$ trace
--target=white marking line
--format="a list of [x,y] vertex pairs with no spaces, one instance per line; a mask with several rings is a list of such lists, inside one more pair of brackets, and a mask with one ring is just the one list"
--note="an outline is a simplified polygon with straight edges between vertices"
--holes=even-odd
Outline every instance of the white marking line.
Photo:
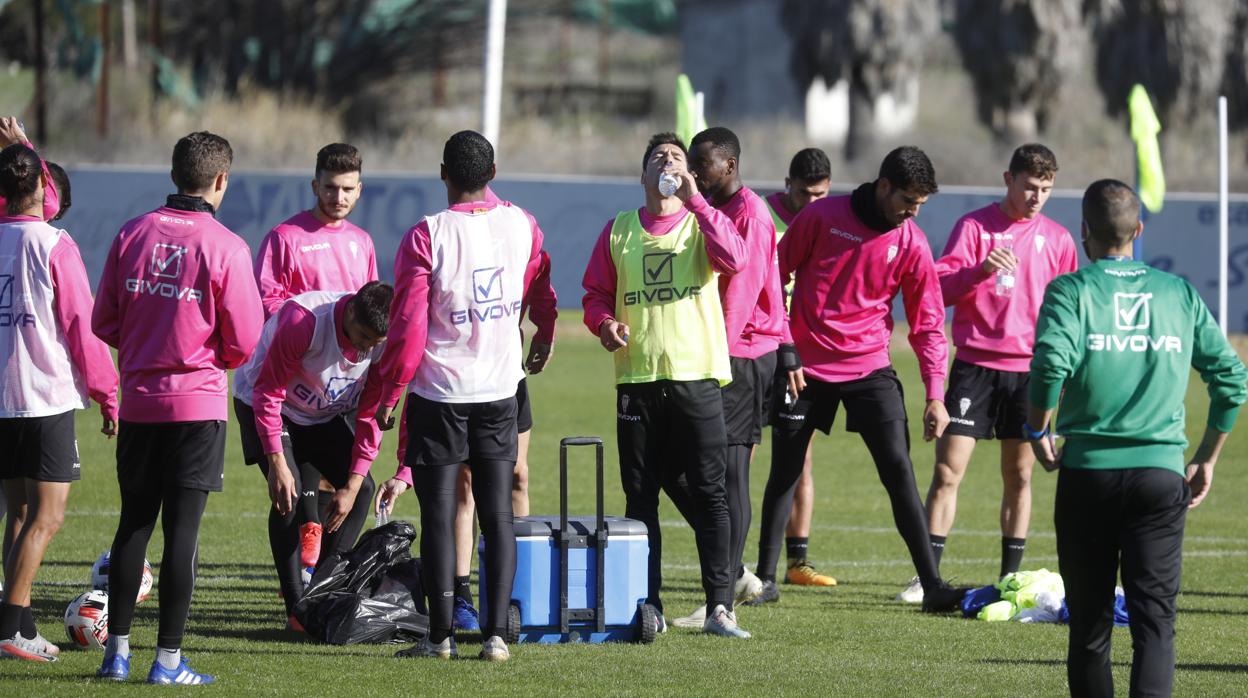
[[[817,560],[821,569],[830,570],[849,568],[898,567],[913,567],[913,562],[908,558],[903,559],[867,560]],[[1183,558],[1235,558],[1248,557],[1248,551],[1234,550],[1208,550],[1188,551],[1184,550]],[[986,558],[960,558],[944,556],[942,560],[942,565],[949,563],[968,565],[999,564],[1000,557]],[[1054,570],[1058,558],[1054,555],[1035,555],[1027,554],[1027,559],[1034,562],[1052,563]],[[664,569],[687,571],[700,571],[700,566],[695,564],[665,564]]]

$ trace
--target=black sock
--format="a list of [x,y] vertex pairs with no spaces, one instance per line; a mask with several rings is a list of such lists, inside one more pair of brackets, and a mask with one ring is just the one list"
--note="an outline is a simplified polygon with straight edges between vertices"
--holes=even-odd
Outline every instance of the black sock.
[[933,534],[929,534],[929,539],[930,543],[937,567],[939,567],[945,546],[947,538],[946,536],[938,536]]
[[22,636],[31,639],[39,635],[31,607],[27,606],[22,608],[22,616],[20,626]]
[[800,561],[807,560],[809,539],[808,537],[786,537],[786,555],[789,565],[793,565]]
[[1018,571],[1025,551],[1025,538],[1002,537],[1001,541],[1002,549],[1002,559],[1000,576],[1004,576],[1011,573]]
[[456,597],[464,599],[471,606],[473,602],[470,581],[470,575],[464,576],[456,576],[454,592]]
[[11,638],[21,630],[23,611],[23,607],[7,603],[0,604],[0,639],[4,639]]
[[328,510],[333,501],[334,492],[326,492],[318,489],[316,497],[317,505],[317,510],[319,513],[319,520],[324,522],[328,517]]

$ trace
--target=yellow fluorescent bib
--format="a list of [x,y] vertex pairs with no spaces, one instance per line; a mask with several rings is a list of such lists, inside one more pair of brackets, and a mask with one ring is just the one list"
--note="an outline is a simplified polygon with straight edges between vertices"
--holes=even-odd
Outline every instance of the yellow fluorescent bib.
[[689,212],[677,227],[664,236],[652,236],[643,229],[637,209],[618,214],[611,230],[611,254],[617,271],[616,318],[629,327],[628,345],[614,353],[617,383],[643,383],[661,380],[689,381],[714,378],[723,386],[731,380],[725,325],[718,292],[717,274],[711,268],[702,233],[693,214]]

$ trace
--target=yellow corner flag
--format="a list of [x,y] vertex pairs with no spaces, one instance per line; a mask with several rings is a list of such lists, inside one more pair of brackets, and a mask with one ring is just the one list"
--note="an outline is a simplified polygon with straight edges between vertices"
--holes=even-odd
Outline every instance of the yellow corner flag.
[[682,73],[677,77],[675,91],[676,121],[676,134],[686,146],[690,144],[694,136],[701,131],[707,128],[704,116],[698,108],[697,99],[690,80],[687,75]]
[[1162,209],[1165,195],[1165,181],[1159,144],[1157,136],[1161,129],[1161,125],[1151,104],[1148,94],[1142,85],[1135,84],[1129,94],[1128,103],[1131,137],[1136,144],[1138,176],[1138,192],[1141,202],[1149,212],[1156,213]]

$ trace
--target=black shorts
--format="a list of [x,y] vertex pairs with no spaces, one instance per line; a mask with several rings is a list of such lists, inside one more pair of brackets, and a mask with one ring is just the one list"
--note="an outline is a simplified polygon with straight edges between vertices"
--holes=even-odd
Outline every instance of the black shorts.
[[80,479],[81,471],[75,431],[75,409],[60,414],[41,417],[21,417],[0,419],[0,453],[8,455],[0,455],[0,479],[14,479],[23,478],[43,482],[72,482]]
[[533,427],[533,420],[526,377],[521,379],[518,384],[515,398],[517,406],[517,432],[522,433],[530,431]]
[[721,389],[727,440],[728,445],[761,444],[762,428],[769,421],[773,388],[775,384],[777,355],[774,351],[754,359],[730,357],[732,381]]
[[223,488],[226,422],[222,420],[209,420],[186,422],[144,423],[121,420],[119,424],[117,443],[117,462],[118,480],[122,491],[140,496],[161,497],[168,484],[182,488],[219,493]]
[[432,401],[413,393],[408,396],[406,405],[408,437],[404,463],[410,467],[450,465],[480,460],[497,460],[515,462],[517,458],[517,406],[515,397],[484,403],[444,403]]
[[1028,372],[1010,372],[982,367],[955,359],[952,365],[945,404],[951,420],[944,434],[968,436],[978,439],[1023,439],[1022,427],[1027,417],[1029,376]]
[[807,377],[805,388],[794,402],[786,400],[786,392],[780,389],[776,398],[778,404],[772,428],[792,432],[799,431],[805,422],[826,433],[830,433],[839,405],[844,402],[847,414],[846,429],[851,432],[861,432],[878,423],[907,420],[902,385],[892,367],[884,367],[859,379],[838,383],[830,383]]
[[[352,448],[354,443],[353,424],[347,420],[354,420],[354,412],[346,414],[337,414],[327,422],[311,425],[300,425],[283,417],[282,445],[288,467],[294,468],[306,464],[311,465],[336,489],[344,487],[350,474]],[[255,426],[255,419],[252,407],[236,397],[234,403],[235,412],[239,422],[244,460],[246,464],[258,464],[267,477],[267,460],[262,440]]]

